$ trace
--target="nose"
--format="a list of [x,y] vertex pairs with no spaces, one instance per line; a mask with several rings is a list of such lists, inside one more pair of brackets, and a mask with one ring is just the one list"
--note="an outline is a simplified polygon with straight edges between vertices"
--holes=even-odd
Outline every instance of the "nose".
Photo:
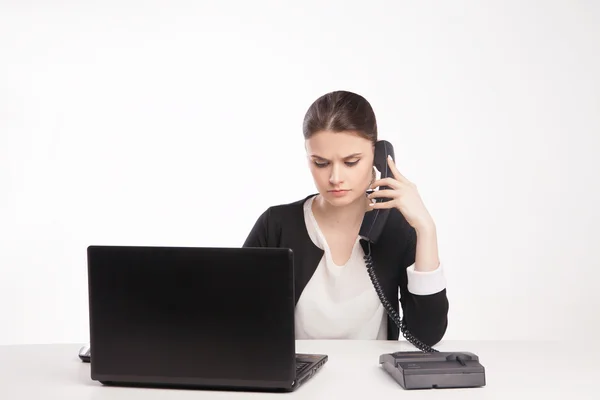
[[331,167],[331,172],[330,176],[329,181],[333,186],[336,186],[342,183],[343,183],[343,181],[340,169],[341,169],[337,164],[333,164],[332,169]]

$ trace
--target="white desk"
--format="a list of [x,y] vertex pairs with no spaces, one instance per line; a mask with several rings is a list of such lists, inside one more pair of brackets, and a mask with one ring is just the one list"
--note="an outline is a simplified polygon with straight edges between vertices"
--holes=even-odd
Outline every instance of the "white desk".
[[567,400],[600,399],[600,388],[596,383],[600,378],[599,345],[544,342],[539,343],[509,342],[443,342],[435,347],[442,351],[471,351],[478,355],[486,370],[487,385],[482,388],[408,391],[401,388],[378,364],[379,354],[414,348],[404,342],[372,341],[298,341],[297,352],[324,353],[329,355],[329,359],[320,372],[293,393],[259,393],[166,389],[129,388],[104,386],[90,379],[90,365],[80,361],[77,355],[82,344],[0,346],[0,399],[61,399],[129,400],[148,399],[252,399],[289,398],[318,400],[357,399],[377,400],[388,399],[531,399],[556,399]]

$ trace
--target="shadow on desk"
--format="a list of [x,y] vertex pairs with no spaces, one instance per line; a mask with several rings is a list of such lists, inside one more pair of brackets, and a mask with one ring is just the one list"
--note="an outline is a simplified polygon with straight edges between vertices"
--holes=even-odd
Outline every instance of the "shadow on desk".
[[[600,373],[600,367],[594,355],[600,354],[599,344],[593,343],[582,344],[557,342],[477,341],[471,342],[447,341],[439,343],[436,348],[443,351],[470,351],[477,354],[486,369],[486,387],[474,389],[444,389],[444,399],[501,399],[525,396],[548,399],[597,399],[595,382]],[[90,379],[90,364],[81,362],[78,358],[79,344],[50,344],[46,345],[30,345],[0,346],[0,399],[35,398],[136,400],[136,395],[143,393],[144,399],[165,398],[165,390],[111,387],[104,386]],[[296,392],[284,395],[314,400],[356,397],[369,400],[381,396],[396,396],[409,395],[378,364],[379,356],[384,353],[414,350],[412,346],[404,342],[390,341],[298,341],[297,352],[329,354],[329,360],[319,373]],[[262,398],[270,394],[256,393],[209,392],[194,390],[169,390],[169,398],[209,399]],[[440,399],[439,390],[420,391],[419,396]]]

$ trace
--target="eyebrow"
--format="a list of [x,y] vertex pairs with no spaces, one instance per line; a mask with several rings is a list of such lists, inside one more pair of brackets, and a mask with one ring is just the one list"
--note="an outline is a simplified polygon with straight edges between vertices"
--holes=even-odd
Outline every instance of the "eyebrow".
[[[353,154],[346,156],[343,159],[345,160],[357,157],[358,156],[362,155],[362,153],[353,153]],[[310,156],[321,160],[330,161],[320,156],[314,154]]]

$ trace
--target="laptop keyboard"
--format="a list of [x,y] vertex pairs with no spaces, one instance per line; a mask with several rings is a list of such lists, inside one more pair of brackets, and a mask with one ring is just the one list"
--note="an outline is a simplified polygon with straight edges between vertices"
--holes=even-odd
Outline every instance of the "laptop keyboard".
[[310,365],[310,363],[308,362],[301,361],[297,359],[296,362],[296,373],[300,373],[303,369]]

